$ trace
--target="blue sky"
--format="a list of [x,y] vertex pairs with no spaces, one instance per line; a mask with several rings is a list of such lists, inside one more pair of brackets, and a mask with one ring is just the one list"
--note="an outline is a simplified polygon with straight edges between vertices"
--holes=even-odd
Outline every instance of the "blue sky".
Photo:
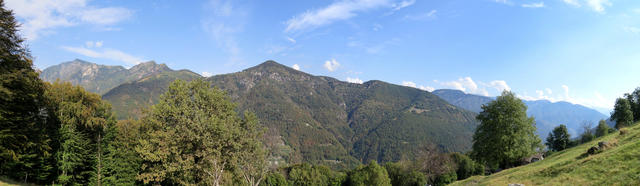
[[22,32],[35,58],[35,66],[41,69],[77,58],[103,64],[131,67],[137,63],[150,60],[168,64],[172,69],[188,69],[208,76],[239,71],[270,59],[315,75],[323,75],[357,83],[370,80],[379,80],[428,90],[444,88],[459,89],[469,93],[492,96],[498,95],[501,90],[508,89],[529,100],[544,99],[577,103],[606,112],[611,109],[616,98],[640,85],[640,1],[632,0],[412,0],[369,0],[261,1],[227,0],[179,1],[160,0],[148,1],[111,0],[103,1],[77,0],[5,0],[6,6],[12,9],[22,24]]

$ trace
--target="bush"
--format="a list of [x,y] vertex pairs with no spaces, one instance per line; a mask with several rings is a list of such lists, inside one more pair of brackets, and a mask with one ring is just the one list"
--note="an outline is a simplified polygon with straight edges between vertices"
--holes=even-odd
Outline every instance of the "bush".
[[375,161],[371,161],[367,166],[361,166],[352,171],[349,175],[348,184],[352,186],[391,186],[391,181],[386,170],[382,167],[378,165]]
[[[385,168],[387,171],[391,180],[391,184],[395,186],[421,186],[427,184],[427,179],[425,175],[417,171],[410,168],[403,162],[399,162],[395,163],[386,163]],[[405,163],[410,163],[409,161]]]
[[456,165],[456,170],[457,178],[460,180],[465,179],[474,175],[479,175],[484,174],[484,165],[477,163],[474,161],[469,157],[463,154],[459,153],[452,153],[451,156],[453,160],[453,161],[457,166]]
[[438,186],[442,185],[446,185],[453,182],[457,180],[457,176],[456,172],[452,172],[454,171],[450,172],[436,176],[435,180],[433,184],[434,185]]
[[288,186],[290,185],[287,181],[285,177],[282,174],[275,172],[268,174],[264,179],[261,185],[268,186]]

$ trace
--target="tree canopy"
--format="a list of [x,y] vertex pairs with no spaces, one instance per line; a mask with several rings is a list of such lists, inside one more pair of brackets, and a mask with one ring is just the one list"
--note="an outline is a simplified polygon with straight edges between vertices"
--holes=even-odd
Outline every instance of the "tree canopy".
[[487,104],[482,106],[482,111],[476,118],[481,122],[473,137],[473,152],[472,157],[477,160],[485,163],[492,169],[511,167],[517,165],[520,160],[525,157],[534,154],[541,146],[541,141],[536,134],[535,122],[533,117],[527,117],[526,113],[527,107],[513,92],[505,91],[493,101]]
[[569,147],[571,141],[570,140],[570,135],[568,132],[566,125],[562,124],[553,129],[553,131],[549,133],[548,138],[547,136],[546,144],[550,150],[555,151],[561,151]]
[[630,126],[633,122],[634,121],[633,114],[630,103],[627,99],[619,98],[615,101],[614,110],[611,115],[611,119],[616,122],[615,128],[619,129],[628,126]]

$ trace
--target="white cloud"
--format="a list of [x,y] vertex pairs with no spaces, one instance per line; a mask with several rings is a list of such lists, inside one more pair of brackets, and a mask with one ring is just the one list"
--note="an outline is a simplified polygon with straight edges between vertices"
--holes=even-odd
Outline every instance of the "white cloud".
[[244,61],[241,52],[241,50],[236,38],[236,33],[244,31],[244,26],[249,13],[249,11],[243,7],[239,7],[234,5],[231,0],[210,0],[205,6],[206,14],[201,21],[202,29],[211,36],[222,50],[228,54],[227,65],[236,64]]
[[54,28],[75,26],[83,23],[103,26],[112,25],[127,19],[134,13],[131,10],[120,7],[97,7],[89,5],[86,0],[5,0],[6,7],[13,10],[15,15],[22,24],[21,28],[24,35],[28,40],[34,40],[44,34],[53,32]]
[[397,11],[404,8],[408,7],[412,5],[417,1],[415,0],[404,0],[399,3],[395,3],[392,5],[393,9],[392,11]]
[[308,10],[307,12],[297,15],[286,21],[287,28],[286,26],[285,32],[290,32],[311,29],[330,24],[336,21],[349,19],[357,15],[357,13],[386,6],[390,6],[392,4],[387,0],[341,0],[331,4],[326,7],[314,10]]
[[631,26],[626,26],[622,28],[627,32],[635,34],[640,34],[640,28]]
[[403,81],[402,84],[404,86],[420,89],[422,90],[431,92],[435,90],[435,88],[428,86],[423,86],[421,85],[419,86],[415,83],[411,81]]
[[352,78],[348,77],[347,76],[346,81],[350,83],[362,84],[363,82],[364,81],[358,78]]
[[509,5],[513,5],[512,4],[509,0],[494,0],[495,2]]
[[406,16],[402,19],[409,20],[426,20],[435,19],[436,17],[437,10],[431,10],[431,11],[420,14],[414,15],[404,15]]
[[538,3],[522,4],[521,6],[525,8],[541,8],[545,7],[544,2],[538,2]]
[[138,64],[141,62],[145,61],[143,58],[137,57],[115,49],[111,49],[107,48],[100,50],[95,50],[83,47],[75,47],[63,46],[62,49],[71,52],[82,55],[88,57],[106,59],[123,62],[130,64]]
[[103,41],[86,41],[85,44],[86,47],[89,48],[97,47],[98,48],[103,46]]
[[332,60],[325,61],[324,66],[327,70],[331,71],[331,72],[336,70],[340,65],[340,63],[339,63],[334,59],[330,59]]
[[577,7],[580,7],[581,6],[579,2],[577,1],[579,0],[563,0],[564,3]]
[[544,90],[536,90],[536,96],[518,95],[522,99],[531,101],[536,100],[547,100],[553,102],[565,101],[574,104],[579,104],[588,107],[598,109],[609,109],[609,110],[613,108],[614,99],[606,99],[598,92],[596,90],[590,98],[578,97],[571,96],[570,92],[570,88],[566,85],[561,85],[562,91],[559,95],[553,95],[551,89],[547,88],[543,91]]
[[595,11],[600,13],[604,13],[605,11],[605,6],[612,6],[612,3],[608,0],[587,0],[587,5],[593,9]]
[[506,81],[502,80],[494,80],[489,83],[489,87],[496,89],[499,92],[501,92],[505,90],[508,91],[512,90],[511,89],[507,84]]
[[374,24],[373,25],[372,31],[373,30],[374,31],[378,31],[382,29],[384,27],[381,25],[376,23]]
[[293,66],[292,64],[292,68],[296,70],[300,71],[300,66],[298,64],[294,64]]
[[209,77],[213,75],[213,74],[209,72],[204,71],[200,73],[202,74],[201,75],[205,77]]
[[485,88],[481,88],[469,77],[463,77],[465,78],[460,78],[456,81],[442,82],[435,80],[435,82],[440,84],[444,86],[459,90],[469,93],[473,94],[477,94],[485,96],[489,96],[488,92]]
[[292,42],[290,43],[295,44],[297,41],[294,39],[290,37],[286,37],[287,41]]

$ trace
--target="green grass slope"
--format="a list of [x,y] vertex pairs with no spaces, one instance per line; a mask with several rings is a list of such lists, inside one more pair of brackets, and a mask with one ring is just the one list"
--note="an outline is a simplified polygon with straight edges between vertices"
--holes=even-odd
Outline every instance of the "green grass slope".
[[[618,132],[599,138],[591,142],[553,154],[542,161],[519,167],[505,170],[495,174],[487,176],[477,176],[453,183],[452,185],[506,185],[510,183],[519,183],[527,185],[640,185],[640,125],[637,124],[632,127],[626,128],[627,132],[622,135]],[[607,141],[611,143],[616,143],[613,147],[600,153],[594,155],[586,156],[584,154],[590,147],[595,146],[601,141]]]

